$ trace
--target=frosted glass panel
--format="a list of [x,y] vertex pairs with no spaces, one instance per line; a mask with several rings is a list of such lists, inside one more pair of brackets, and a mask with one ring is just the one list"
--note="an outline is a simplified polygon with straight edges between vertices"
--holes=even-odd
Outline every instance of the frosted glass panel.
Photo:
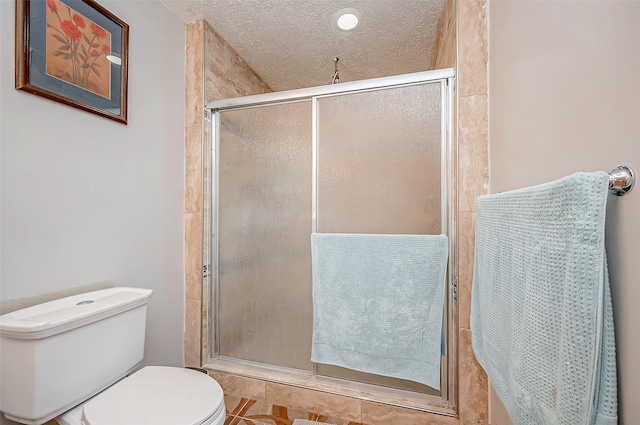
[[218,212],[219,352],[223,356],[307,370],[313,368],[310,361],[312,321],[310,239],[312,182],[311,103],[307,101],[224,112],[220,113],[219,145]]
[[[442,145],[441,90],[439,84],[427,84],[323,98],[318,101],[318,183],[317,232],[364,233],[441,234],[441,151]],[[317,364],[317,374],[438,395],[439,391],[418,383],[369,374],[324,364]]]
[[[212,235],[217,244],[213,250],[217,257],[216,339],[218,356],[310,371],[316,374],[428,394],[439,394],[438,390],[413,382],[385,377],[322,364],[313,365],[310,360],[312,336],[312,292],[310,236],[315,224],[317,232],[424,234],[442,234],[441,176],[443,127],[442,81],[423,84],[336,94],[293,102],[220,110],[218,130],[216,220],[218,234]],[[311,124],[316,119],[316,169],[312,167],[314,143]],[[312,102],[316,102],[316,117],[312,117]]]
[[428,234],[441,234],[440,176],[441,170],[441,93],[439,84],[424,84],[320,99],[318,107],[319,136],[318,151],[318,232]]

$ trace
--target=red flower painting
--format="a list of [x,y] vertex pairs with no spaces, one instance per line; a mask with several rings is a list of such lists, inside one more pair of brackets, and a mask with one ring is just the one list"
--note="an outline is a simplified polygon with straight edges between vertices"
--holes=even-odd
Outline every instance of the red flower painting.
[[63,80],[104,97],[110,98],[110,64],[105,57],[111,53],[111,38],[109,32],[68,6],[56,0],[46,0],[47,6],[47,55],[46,59],[47,67],[47,74]]

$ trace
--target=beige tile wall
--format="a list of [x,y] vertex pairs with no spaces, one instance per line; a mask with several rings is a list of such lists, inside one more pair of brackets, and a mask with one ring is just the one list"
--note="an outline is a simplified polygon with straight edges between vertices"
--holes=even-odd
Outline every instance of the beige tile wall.
[[489,420],[492,425],[514,425],[509,416],[504,406],[500,400],[492,386],[490,384],[489,389]]
[[204,45],[202,20],[186,24],[185,91],[185,191],[184,222],[185,306],[186,316],[185,320],[184,357],[185,366],[201,366],[201,350],[200,346],[202,315],[202,219],[203,204],[202,193],[203,184],[202,173],[203,113],[203,59]]
[[489,178],[488,167],[488,120],[487,112],[488,96],[487,75],[488,53],[488,34],[486,10],[486,0],[458,0],[458,60],[457,64],[458,102],[458,121],[457,126],[459,155],[458,160],[459,226],[460,248],[459,256],[460,278],[459,301],[459,408],[460,424],[488,424],[488,416],[487,377],[476,361],[471,348],[471,334],[469,326],[471,287],[473,267],[473,254],[475,230],[475,200],[479,195],[488,193]]
[[202,153],[209,152],[208,139],[208,121],[204,119],[204,106],[211,101],[241,96],[270,92],[271,90],[210,26],[207,22],[201,20],[188,23],[186,27],[185,120],[185,199],[184,220],[185,306],[186,312],[184,346],[184,358],[185,366],[201,366],[208,352],[208,287],[203,284],[203,265],[208,263],[209,253],[207,240],[203,245],[203,235],[209,234],[208,230],[209,218],[204,207],[209,201],[209,190],[203,190],[209,186],[210,175]]
[[430,69],[455,68],[456,64],[456,0],[445,0],[443,11],[438,26],[438,32],[435,49],[432,58]]
[[[483,425],[488,423],[487,379],[472,354],[469,322],[475,219],[475,198],[488,190],[487,62],[488,54],[485,0],[457,0],[454,4],[448,0],[449,13],[457,17],[458,108],[457,127],[459,150],[458,166],[460,287],[459,292],[459,373],[458,418],[444,416],[269,382],[217,372],[212,372],[227,394],[253,398],[275,404],[281,404],[330,413],[334,416],[375,425],[402,423],[408,425],[454,424],[465,425]],[[202,169],[203,125],[202,105],[213,100],[270,91],[226,43],[203,20],[187,24],[186,116],[185,265],[186,301],[185,364],[189,366],[201,366],[206,355],[206,325],[207,293],[203,287],[202,272],[203,182],[207,175]],[[452,34],[451,21],[443,18],[440,27],[441,33]],[[440,65],[447,66],[451,53],[441,54]],[[442,43],[440,49],[451,49],[451,43]]]

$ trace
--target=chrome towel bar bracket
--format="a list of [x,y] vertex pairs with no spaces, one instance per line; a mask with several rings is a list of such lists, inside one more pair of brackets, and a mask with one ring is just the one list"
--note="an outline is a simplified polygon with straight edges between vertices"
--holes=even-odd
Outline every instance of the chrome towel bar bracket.
[[618,166],[609,173],[610,176],[609,181],[609,190],[616,195],[621,196],[629,192],[633,187],[635,183],[635,176],[633,170],[625,166]]

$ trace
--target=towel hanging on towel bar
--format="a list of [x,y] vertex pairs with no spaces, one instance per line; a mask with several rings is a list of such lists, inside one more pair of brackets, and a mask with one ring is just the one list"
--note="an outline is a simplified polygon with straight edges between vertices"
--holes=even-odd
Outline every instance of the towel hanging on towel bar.
[[514,422],[520,425],[617,425],[616,359],[612,308],[605,252],[605,220],[608,189],[612,178],[604,171],[593,173],[578,173],[550,183],[497,194],[480,196],[477,201],[475,257],[471,309],[471,326],[473,350]]

